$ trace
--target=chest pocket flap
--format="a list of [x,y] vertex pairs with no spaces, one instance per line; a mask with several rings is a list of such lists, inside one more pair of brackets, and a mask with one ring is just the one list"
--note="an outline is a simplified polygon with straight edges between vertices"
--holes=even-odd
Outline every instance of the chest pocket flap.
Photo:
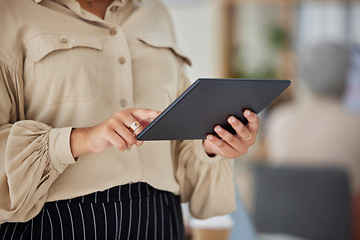
[[138,36],[137,39],[142,42],[153,47],[162,48],[167,48],[171,49],[174,53],[175,54],[184,60],[184,62],[190,66],[192,65],[191,61],[182,51],[169,37],[161,35],[147,35],[143,36]]
[[90,48],[98,50],[102,50],[102,46],[101,41],[95,38],[91,38],[84,36],[76,36],[63,34],[47,33],[41,33],[32,37],[26,41],[25,45],[28,53],[30,57],[34,62],[38,62],[50,53],[59,50],[63,50],[70,49],[78,47]]

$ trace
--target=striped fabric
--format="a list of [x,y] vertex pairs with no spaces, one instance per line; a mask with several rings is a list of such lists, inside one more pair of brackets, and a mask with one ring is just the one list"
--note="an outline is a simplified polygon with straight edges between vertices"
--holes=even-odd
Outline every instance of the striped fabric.
[[179,197],[169,192],[157,190],[145,183],[135,183],[112,188],[102,192],[98,192],[84,196],[66,200],[46,203],[40,213],[33,219],[25,223],[5,223],[0,226],[0,239],[33,240],[43,239],[46,240],[104,240],[111,239],[132,240],[143,239],[180,240],[184,239],[184,229],[180,201]]

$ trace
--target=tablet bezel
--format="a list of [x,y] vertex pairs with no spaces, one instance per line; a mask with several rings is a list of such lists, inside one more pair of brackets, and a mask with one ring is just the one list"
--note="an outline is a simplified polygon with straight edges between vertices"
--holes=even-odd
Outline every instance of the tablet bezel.
[[[199,139],[205,139],[207,134],[211,133],[214,134],[213,127],[218,124],[222,126],[230,132],[234,132],[226,120],[231,114],[239,119],[245,124],[247,122],[242,113],[246,108],[258,114],[286,89],[292,83],[288,80],[250,79],[206,78],[198,79],[190,86],[149,124],[142,132],[138,134],[137,139],[141,141],[162,140],[176,140]],[[211,115],[210,118],[214,118],[213,110],[223,114],[219,123],[219,117],[216,123],[210,121],[204,121],[203,124],[209,124],[209,126],[204,126],[196,122],[197,126],[192,126],[191,119],[195,117],[200,118],[206,115]],[[226,108],[239,110],[236,112],[230,112],[226,113],[226,109],[215,109],[218,108]],[[210,110],[204,101],[211,102],[213,109]],[[247,101],[243,103],[232,102],[241,99]],[[188,124],[184,130],[182,123],[184,122]],[[227,92],[232,92],[233,96],[229,96]],[[243,96],[237,96],[238,91]],[[202,128],[207,130],[198,130]]]

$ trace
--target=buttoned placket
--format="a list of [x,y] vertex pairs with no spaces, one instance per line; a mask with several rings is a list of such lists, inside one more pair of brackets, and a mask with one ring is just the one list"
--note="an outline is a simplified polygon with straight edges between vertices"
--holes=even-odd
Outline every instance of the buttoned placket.
[[125,6],[127,0],[116,0],[107,8],[104,19],[104,23],[110,28],[109,33],[111,36],[110,41],[114,44],[110,44],[113,46],[110,53],[113,57],[113,63],[115,64],[113,72],[114,72],[116,81],[113,82],[114,87],[113,91],[117,99],[117,104],[120,109],[124,109],[129,107],[133,107],[133,80],[130,51],[125,34],[122,30],[120,26],[118,25],[121,21],[121,14],[122,10]]
[[112,3],[107,9],[104,20],[106,24],[109,24],[110,34],[112,36],[110,39],[112,47],[110,53],[113,58],[114,69],[113,71],[115,75],[114,78],[116,79],[113,83],[115,97],[117,98],[117,104],[120,109],[124,109],[133,106],[133,79],[132,72],[131,61],[126,61],[131,59],[130,51],[128,43],[125,35],[120,26],[116,25],[119,20],[118,18],[120,17],[121,11],[125,4],[124,0],[117,0]]
[[[99,68],[114,74],[113,79],[115,80],[107,81],[106,79],[102,79],[104,88],[113,92],[116,103],[117,109],[121,110],[129,107],[133,107],[133,81],[130,50],[124,33],[119,25],[119,17],[121,17],[121,11],[129,0],[116,0],[107,8],[104,20],[83,10],[76,4],[62,0],[64,4],[68,6],[71,10],[81,17],[92,22],[102,25],[107,31],[108,37],[103,41],[107,41],[107,45],[103,47],[104,54],[99,55],[99,60],[100,64],[105,64]],[[100,59],[104,57],[107,59]],[[60,41],[66,41],[65,39]]]
[[[109,27],[111,36],[110,39],[111,45],[109,49],[110,51],[108,55],[111,55],[113,59],[112,63],[115,64],[112,71],[114,72],[116,81],[112,81],[114,96],[117,100],[116,106],[117,104],[119,111],[130,107],[134,107],[133,90],[133,79],[130,47],[127,41],[126,35],[119,25],[122,20],[121,17],[121,12],[123,7],[121,3],[128,0],[119,0],[113,2],[107,9],[104,20],[106,24],[110,23]],[[131,161],[133,171],[131,173],[131,179],[130,183],[140,181],[142,178],[141,162],[136,148],[129,149],[133,154]]]
[[124,32],[118,27],[118,34],[119,36],[115,39],[114,44],[118,45],[117,51],[113,51],[114,57],[114,62],[115,66],[114,69],[115,77],[116,81],[114,81],[115,92],[115,96],[118,98],[118,102],[120,109],[128,108],[129,107],[133,107],[133,78],[132,71],[130,50]]

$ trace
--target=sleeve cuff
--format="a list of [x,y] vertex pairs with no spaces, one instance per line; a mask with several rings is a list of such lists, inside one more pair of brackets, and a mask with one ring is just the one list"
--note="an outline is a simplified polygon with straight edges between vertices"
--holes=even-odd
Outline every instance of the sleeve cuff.
[[225,158],[221,157],[223,156],[217,155],[213,157],[208,156],[208,155],[205,151],[203,145],[203,141],[201,140],[194,140],[194,145],[193,143],[194,150],[194,154],[196,157],[198,159],[204,162],[209,163],[216,162],[221,160]]
[[65,128],[57,128],[50,130],[49,137],[49,148],[50,162],[53,167],[60,173],[61,173],[65,170],[68,165],[73,164],[76,162],[73,156],[72,155],[70,147],[70,136],[72,129],[72,127],[67,127]]

